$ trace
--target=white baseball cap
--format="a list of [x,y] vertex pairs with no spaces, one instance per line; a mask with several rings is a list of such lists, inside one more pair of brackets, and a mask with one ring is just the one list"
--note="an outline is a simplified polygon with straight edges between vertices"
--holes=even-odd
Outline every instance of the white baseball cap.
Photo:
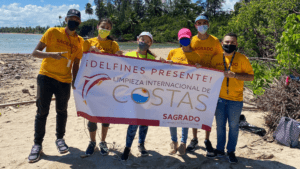
[[153,43],[153,37],[151,33],[149,32],[143,32],[136,38],[140,38],[141,36],[145,36],[145,35],[149,37],[150,37],[150,38],[152,41]]

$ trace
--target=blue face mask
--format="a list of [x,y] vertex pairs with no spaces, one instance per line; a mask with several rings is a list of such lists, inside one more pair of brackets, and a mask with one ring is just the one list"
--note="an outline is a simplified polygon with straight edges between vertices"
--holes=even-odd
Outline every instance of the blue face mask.
[[189,46],[191,42],[192,41],[188,38],[183,38],[179,40],[179,43],[183,46]]
[[208,29],[208,25],[200,25],[202,26],[198,26],[197,29],[199,33],[204,34],[206,33]]

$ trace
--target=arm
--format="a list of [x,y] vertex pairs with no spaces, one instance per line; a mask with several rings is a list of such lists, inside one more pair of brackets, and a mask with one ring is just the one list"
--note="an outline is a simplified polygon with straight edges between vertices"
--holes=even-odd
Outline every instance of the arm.
[[75,89],[76,89],[74,85],[78,71],[79,67],[80,59],[76,58],[75,57],[72,71],[73,78],[72,83],[72,88]]
[[229,78],[233,78],[243,81],[253,81],[254,79],[254,75],[245,73],[235,73],[231,71],[225,71],[224,74],[224,76]]
[[51,57],[55,59],[60,60],[61,58],[65,58],[66,59],[65,57],[61,56],[63,54],[68,52],[43,52],[43,50],[46,46],[47,45],[42,42],[39,42],[38,44],[32,53],[32,56],[39,58],[47,58]]

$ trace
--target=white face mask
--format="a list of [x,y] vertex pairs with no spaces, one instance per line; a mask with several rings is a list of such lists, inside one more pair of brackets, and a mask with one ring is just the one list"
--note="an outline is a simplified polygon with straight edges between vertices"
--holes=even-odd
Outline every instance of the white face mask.
[[208,29],[208,25],[200,25],[202,26],[197,26],[197,29],[199,33],[204,34],[206,33]]

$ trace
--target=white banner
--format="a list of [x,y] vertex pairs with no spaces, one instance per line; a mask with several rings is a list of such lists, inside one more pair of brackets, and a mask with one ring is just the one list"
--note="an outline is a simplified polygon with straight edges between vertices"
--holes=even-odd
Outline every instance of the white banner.
[[188,65],[162,63],[157,61],[120,56],[92,53],[85,53],[82,59],[76,80],[74,94],[78,116],[82,116],[93,122],[126,124],[177,127],[201,128],[205,130],[210,130],[212,124],[222,82],[224,77],[223,72],[215,70],[202,68],[198,69],[194,66]]

